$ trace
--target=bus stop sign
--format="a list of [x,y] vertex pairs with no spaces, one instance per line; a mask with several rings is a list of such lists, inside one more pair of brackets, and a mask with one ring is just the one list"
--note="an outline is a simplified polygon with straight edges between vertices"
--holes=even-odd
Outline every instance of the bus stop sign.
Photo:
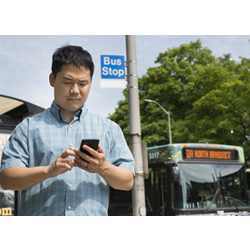
[[126,76],[125,61],[125,57],[121,55],[101,55],[101,79],[118,80],[124,80]]

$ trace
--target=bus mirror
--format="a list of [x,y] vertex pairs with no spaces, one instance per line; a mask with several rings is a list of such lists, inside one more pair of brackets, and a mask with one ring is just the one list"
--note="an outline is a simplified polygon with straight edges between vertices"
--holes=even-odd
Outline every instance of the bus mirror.
[[248,190],[246,191],[248,202],[250,199],[250,190]]
[[144,177],[147,179],[149,175],[148,164],[148,158],[147,145],[146,143],[142,141],[141,145],[142,147],[142,151],[143,167]]
[[164,161],[164,164],[167,166],[173,167],[177,166],[176,162],[172,160],[167,160],[169,161]]

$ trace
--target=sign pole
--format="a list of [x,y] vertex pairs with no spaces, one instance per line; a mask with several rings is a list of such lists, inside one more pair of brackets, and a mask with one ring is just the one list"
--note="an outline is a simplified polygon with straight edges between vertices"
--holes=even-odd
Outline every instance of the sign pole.
[[130,35],[126,35],[126,47],[127,57],[128,77],[127,75],[128,83],[128,93],[129,115],[129,129],[130,135],[132,139],[132,150],[135,160],[135,176],[134,187],[132,191],[132,195],[133,213],[134,216],[146,216],[145,195],[144,179],[143,166],[142,152],[141,141],[141,135],[140,114],[139,97],[138,88],[138,84],[136,68],[136,40],[135,36]]

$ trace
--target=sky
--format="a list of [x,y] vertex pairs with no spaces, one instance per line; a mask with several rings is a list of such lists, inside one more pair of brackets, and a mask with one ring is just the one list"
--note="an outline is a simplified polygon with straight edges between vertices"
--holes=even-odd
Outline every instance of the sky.
[[[0,35],[0,94],[11,96],[31,102],[45,108],[49,107],[53,99],[53,89],[49,86],[48,77],[51,67],[51,57],[56,48],[68,44],[79,45],[85,48],[92,54],[95,66],[92,89],[86,105],[90,111],[97,113],[105,117],[114,111],[118,104],[119,100],[123,99],[122,88],[109,88],[101,87],[100,82],[100,55],[125,55],[126,51],[125,42],[125,37],[120,35],[104,36],[93,35],[83,36],[66,36],[62,35],[54,36],[21,36],[23,35],[8,36]],[[217,56],[230,53],[235,60],[241,57],[250,57],[250,36],[169,36],[165,35],[161,36],[157,35],[151,36],[146,36],[141,35],[136,36],[137,66],[138,77],[144,75],[149,67],[156,66],[155,61],[159,53],[165,51],[169,48],[177,47],[183,43],[186,43],[200,39],[203,45],[211,50]]]

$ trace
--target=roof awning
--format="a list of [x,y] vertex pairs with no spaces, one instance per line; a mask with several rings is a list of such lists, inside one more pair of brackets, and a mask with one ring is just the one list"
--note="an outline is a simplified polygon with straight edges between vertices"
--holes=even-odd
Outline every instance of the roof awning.
[[6,97],[0,96],[0,115],[1,115],[18,107],[24,104],[25,103],[14,99],[13,99]]

